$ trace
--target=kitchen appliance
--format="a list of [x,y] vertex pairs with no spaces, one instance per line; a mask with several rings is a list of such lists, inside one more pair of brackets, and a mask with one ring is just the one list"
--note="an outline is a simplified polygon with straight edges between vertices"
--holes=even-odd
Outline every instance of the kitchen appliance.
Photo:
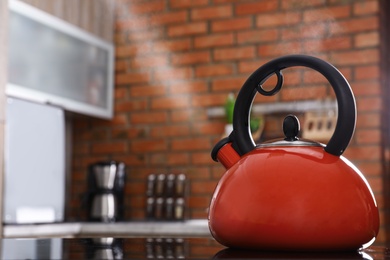
[[88,219],[92,221],[112,222],[120,220],[123,220],[124,214],[124,198],[125,176],[125,164],[121,162],[110,161],[108,162],[99,162],[89,166],[88,181],[88,212],[89,214]]
[[186,216],[186,199],[188,195],[188,180],[186,175],[182,173],[176,175],[172,173],[166,174],[162,173],[157,175],[153,174],[148,175],[147,179],[146,200],[146,210],[145,215],[147,220],[160,221],[183,221]]
[[[220,180],[212,197],[209,213],[209,227],[214,238],[222,244],[229,247],[274,250],[354,250],[367,246],[374,241],[379,229],[379,216],[377,204],[370,186],[360,171],[342,155],[351,140],[355,128],[356,114],[355,100],[349,84],[340,72],[330,64],[318,58],[302,55],[289,55],[272,60],[259,68],[247,79],[238,95],[234,109],[233,130],[229,136],[217,143],[212,152],[212,158],[222,164],[227,170]],[[297,117],[288,114],[283,123],[285,138],[266,142],[256,146],[250,135],[249,124],[250,108],[257,92],[268,97],[279,92],[283,84],[282,70],[296,66],[301,66],[311,68],[322,74],[330,83],[336,95],[338,106],[338,117],[335,130],[327,145],[298,138],[299,124]],[[262,84],[275,73],[277,80],[276,86],[270,90],[263,89]]]
[[4,180],[4,199],[3,222],[7,224],[23,224],[60,222],[64,221],[65,197],[65,172],[66,166],[65,143],[65,112],[60,108],[8,97],[6,101],[6,118],[4,148],[5,157]]

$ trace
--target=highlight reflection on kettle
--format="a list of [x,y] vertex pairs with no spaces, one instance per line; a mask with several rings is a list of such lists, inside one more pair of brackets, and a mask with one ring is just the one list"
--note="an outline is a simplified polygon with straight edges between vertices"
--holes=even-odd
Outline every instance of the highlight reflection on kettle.
[[[217,143],[212,152],[212,158],[222,164],[227,170],[220,180],[212,197],[209,214],[209,225],[211,233],[217,241],[228,247],[275,250],[355,250],[373,242],[379,231],[379,214],[377,205],[371,189],[363,175],[352,163],[342,156],[354,133],[356,120],[356,109],[354,96],[348,82],[338,70],[327,62],[314,57],[302,55],[289,55],[272,60],[259,68],[249,77],[238,94],[234,110],[232,134]],[[292,115],[288,115],[283,122],[284,139],[271,141],[256,146],[252,139],[248,124],[252,102],[257,92],[267,96],[275,95],[281,89],[283,82],[282,70],[294,66],[301,66],[313,69],[321,73],[330,83],[336,95],[338,106],[338,117],[335,131],[326,146],[312,141],[301,140],[297,137],[299,129],[298,119]],[[274,89],[267,91],[261,85],[275,73],[278,81]]]

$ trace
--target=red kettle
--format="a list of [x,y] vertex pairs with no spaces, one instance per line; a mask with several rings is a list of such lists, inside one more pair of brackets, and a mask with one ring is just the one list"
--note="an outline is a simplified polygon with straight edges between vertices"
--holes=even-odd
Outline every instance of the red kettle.
[[[355,100],[349,84],[340,72],[330,64],[315,57],[303,55],[288,55],[273,60],[260,67],[247,79],[237,97],[233,117],[233,130],[229,136],[218,142],[212,151],[212,158],[220,163],[227,169],[218,184],[212,197],[208,217],[211,234],[218,242],[228,247],[267,250],[297,250],[301,251],[344,250],[354,250],[371,245],[379,232],[379,212],[372,190],[361,172],[342,155],[349,143],[355,130],[356,114]],[[249,126],[250,108],[257,92],[267,96],[275,95],[281,89],[283,82],[282,70],[294,66],[301,66],[313,69],[322,74],[330,83],[336,95],[338,107],[338,116],[335,130],[327,145],[298,138],[299,124],[298,119],[292,115],[288,115],[283,122],[284,139],[271,141],[256,145],[251,136]],[[261,86],[272,74],[276,74],[278,80],[273,90],[266,90]]]

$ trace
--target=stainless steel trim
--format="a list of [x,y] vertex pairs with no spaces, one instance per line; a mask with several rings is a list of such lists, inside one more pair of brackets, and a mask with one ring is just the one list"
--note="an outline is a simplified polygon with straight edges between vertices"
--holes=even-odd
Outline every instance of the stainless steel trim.
[[287,141],[283,139],[275,139],[277,140],[273,140],[259,144],[255,147],[258,148],[267,148],[272,147],[291,146],[300,146],[319,147],[326,147],[323,144],[309,140],[304,139],[300,139],[295,141]]

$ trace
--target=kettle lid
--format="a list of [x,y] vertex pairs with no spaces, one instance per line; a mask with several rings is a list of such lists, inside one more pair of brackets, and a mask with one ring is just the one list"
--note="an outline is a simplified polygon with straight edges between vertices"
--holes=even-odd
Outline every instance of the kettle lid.
[[256,146],[258,148],[272,147],[285,146],[308,146],[323,147],[325,146],[317,142],[305,139],[301,139],[297,137],[299,133],[300,129],[300,124],[298,118],[294,115],[289,114],[291,115],[286,116],[286,117],[283,122],[283,130],[285,137],[286,138],[280,139],[276,139],[268,141],[265,142]]

